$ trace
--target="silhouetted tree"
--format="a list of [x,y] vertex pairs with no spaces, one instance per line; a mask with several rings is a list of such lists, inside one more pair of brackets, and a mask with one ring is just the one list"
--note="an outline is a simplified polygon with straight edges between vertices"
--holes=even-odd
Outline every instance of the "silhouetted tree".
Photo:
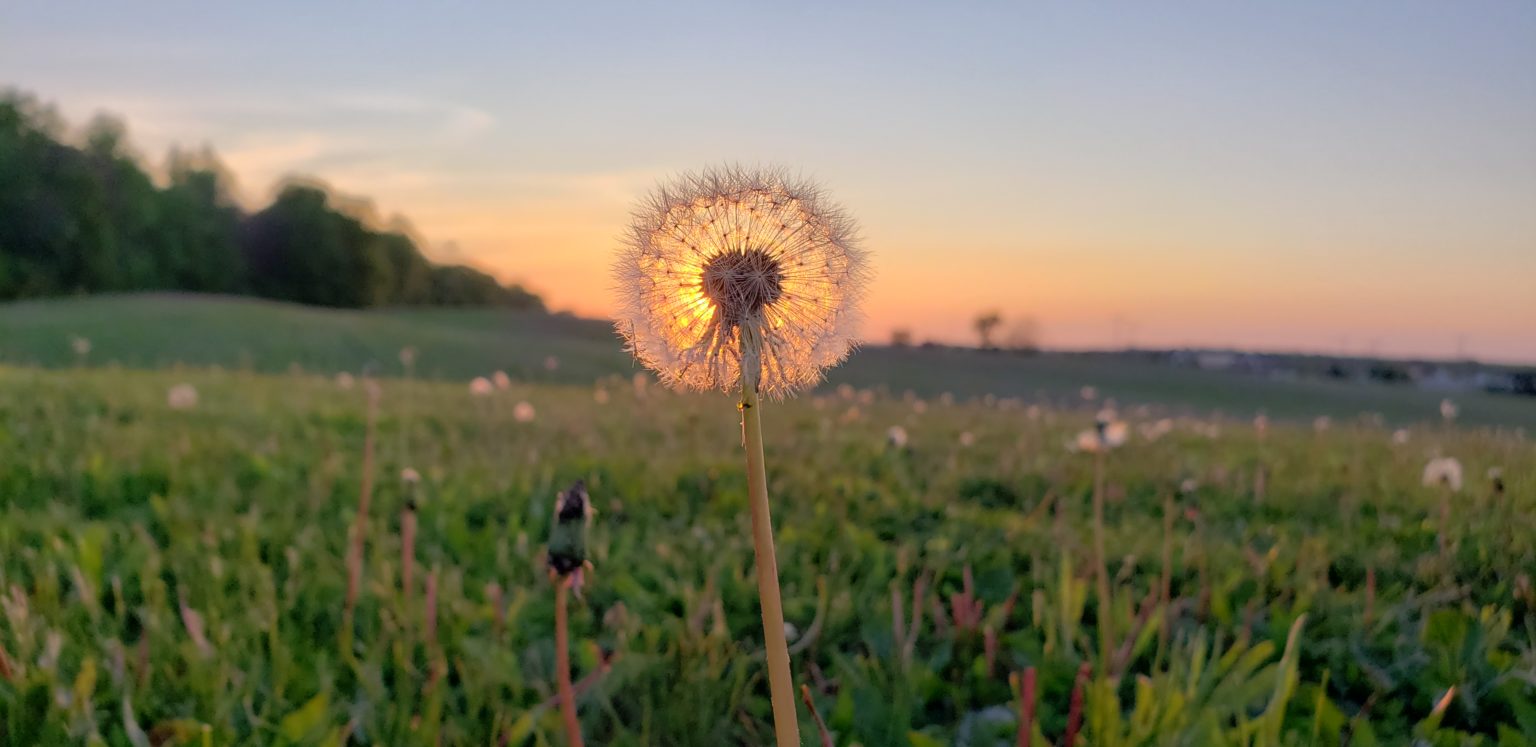
[[973,325],[980,338],[980,347],[984,349],[990,349],[994,347],[992,336],[994,331],[1002,322],[1001,315],[996,311],[989,311],[983,313],[974,320]]
[[427,260],[403,218],[381,231],[370,201],[335,195],[316,182],[289,182],[267,208],[246,217],[233,195],[233,180],[211,149],[172,150],[167,159],[163,187],[150,177],[130,149],[125,124],[111,116],[97,116],[83,130],[76,146],[68,143],[65,125],[54,109],[25,94],[0,91],[0,300],[76,293],[162,289],[254,294],[312,304],[355,307],[401,304],[497,305],[541,310],[541,299],[519,286],[505,286],[483,272],[465,267],[440,267]]
[[1039,323],[1032,317],[1025,316],[1018,319],[1008,326],[1003,345],[1012,350],[1027,352],[1034,352],[1039,350]]

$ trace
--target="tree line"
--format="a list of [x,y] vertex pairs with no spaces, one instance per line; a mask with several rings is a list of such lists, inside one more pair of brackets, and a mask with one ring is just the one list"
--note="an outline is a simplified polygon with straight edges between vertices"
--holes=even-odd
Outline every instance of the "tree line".
[[337,197],[317,181],[285,181],[269,205],[253,213],[242,208],[234,196],[232,178],[210,148],[171,150],[161,179],[154,179],[131,152],[122,122],[98,115],[74,139],[56,109],[20,92],[0,92],[0,300],[105,292],[168,290],[252,295],[315,305],[358,308],[391,305],[493,306],[543,310],[542,299],[518,285],[504,285],[486,273],[464,266],[432,263],[420,252],[420,242],[401,218],[382,227],[363,201]]

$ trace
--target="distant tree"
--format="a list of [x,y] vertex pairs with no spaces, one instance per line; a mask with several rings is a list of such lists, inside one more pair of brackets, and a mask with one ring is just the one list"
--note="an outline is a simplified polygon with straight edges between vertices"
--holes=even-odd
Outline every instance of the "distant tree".
[[385,275],[383,281],[389,303],[399,305],[426,305],[434,303],[434,268],[421,253],[411,236],[401,233],[384,233],[377,238],[377,245],[383,257],[382,269]]
[[445,306],[477,306],[490,305],[529,310],[543,310],[541,299],[518,286],[504,287],[490,275],[466,266],[455,265],[434,267],[432,278],[433,288],[433,304]]
[[998,311],[987,311],[978,316],[972,324],[980,339],[980,348],[985,349],[990,349],[994,347],[992,336],[994,332],[1002,322],[1002,317]]
[[376,237],[357,220],[331,209],[326,191],[310,184],[290,184],[279,193],[272,205],[250,217],[242,231],[242,249],[248,265],[252,288],[260,296],[324,306],[353,307],[373,306],[387,299],[385,257],[377,249]]
[[911,330],[904,328],[897,328],[892,331],[891,340],[891,346],[896,347],[904,348],[912,346],[913,336]]
[[162,194],[160,240],[169,287],[183,290],[232,293],[244,291],[247,281],[245,264],[239,245],[240,226],[244,217],[235,200],[231,176],[211,149],[185,151],[173,148],[167,159],[168,184]]
[[317,305],[359,307],[398,304],[496,305],[542,310],[542,300],[522,287],[503,285],[488,274],[466,267],[433,265],[419,250],[420,242],[403,219],[395,218],[383,229],[373,204],[366,199],[336,195],[316,181],[296,181],[285,184],[269,206],[247,217],[234,197],[233,179],[210,148],[170,151],[163,186],[150,177],[129,147],[126,125],[111,116],[94,117],[72,145],[57,111],[26,94],[0,91],[0,300],[77,293],[154,289],[244,293]]
[[1004,346],[1014,351],[1029,352],[1035,352],[1039,350],[1039,323],[1032,317],[1025,316],[1015,320],[1008,328],[1004,340]]

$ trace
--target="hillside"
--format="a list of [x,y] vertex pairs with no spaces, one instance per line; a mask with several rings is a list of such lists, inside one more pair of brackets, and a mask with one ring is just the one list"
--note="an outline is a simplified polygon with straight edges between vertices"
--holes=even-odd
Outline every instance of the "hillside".
[[[156,369],[184,365],[282,371],[294,368],[323,373],[372,369],[387,375],[400,375],[399,350],[408,346],[417,349],[417,376],[463,380],[499,369],[521,379],[577,383],[637,371],[606,322],[533,312],[481,309],[332,310],[244,298],[185,294],[146,294],[32,301],[0,305],[0,363],[61,368],[79,362],[69,342],[76,335],[92,341],[87,364]],[[991,395],[1072,401],[1087,384],[1123,404],[1154,403],[1168,411],[1222,412],[1245,420],[1261,409],[1274,418],[1306,419],[1326,414],[1344,423],[1365,413],[1379,413],[1392,424],[1436,420],[1440,394],[1410,387],[1321,380],[1278,381],[1242,374],[1175,368],[1130,356],[1049,354],[1025,357],[960,349],[901,349],[869,346],[830,374],[828,385],[883,386],[896,393],[909,389],[929,398],[947,391],[959,397]],[[1536,428],[1536,400],[1467,392],[1455,395],[1463,423]],[[545,368],[550,356],[559,363],[555,371]]]

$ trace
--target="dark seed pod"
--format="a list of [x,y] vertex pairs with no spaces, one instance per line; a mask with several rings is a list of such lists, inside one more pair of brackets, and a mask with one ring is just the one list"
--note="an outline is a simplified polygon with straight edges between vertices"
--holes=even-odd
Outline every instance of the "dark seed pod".
[[556,498],[554,515],[547,553],[547,564],[552,572],[561,576],[567,576],[583,567],[587,560],[587,536],[591,513],[590,500],[583,480],[577,480],[569,489],[558,494]]

